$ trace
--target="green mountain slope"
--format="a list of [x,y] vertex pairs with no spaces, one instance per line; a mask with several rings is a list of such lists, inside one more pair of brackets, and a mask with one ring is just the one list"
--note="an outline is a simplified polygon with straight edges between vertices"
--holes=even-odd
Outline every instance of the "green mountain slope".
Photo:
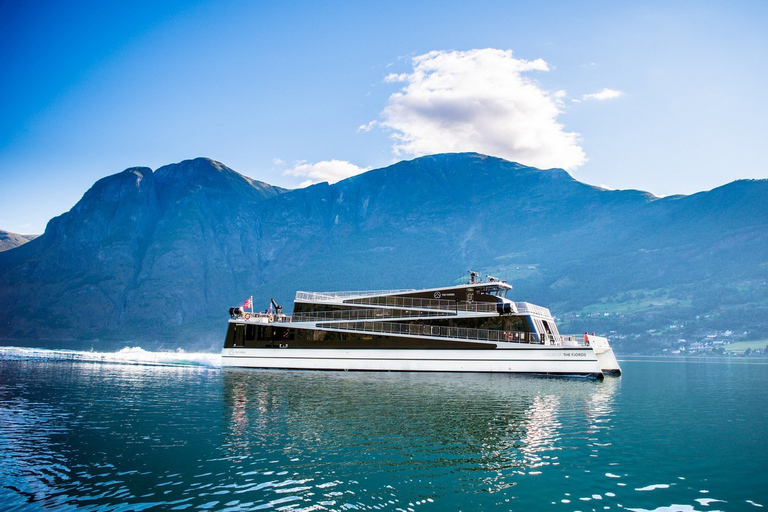
[[24,244],[37,237],[39,235],[23,235],[2,230],[0,230],[0,252],[6,251]]

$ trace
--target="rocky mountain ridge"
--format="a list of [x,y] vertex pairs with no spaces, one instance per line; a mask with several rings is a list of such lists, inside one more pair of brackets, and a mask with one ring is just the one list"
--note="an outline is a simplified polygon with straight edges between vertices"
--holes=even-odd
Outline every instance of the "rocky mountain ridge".
[[[69,212],[52,220],[40,238],[0,255],[0,338],[149,339],[182,346],[216,346],[225,327],[227,309],[253,294],[258,306],[273,297],[289,309],[295,290],[416,288],[448,284],[471,268],[512,281],[516,299],[545,304],[573,330],[613,330],[620,335],[668,330],[669,325],[688,324],[691,333],[731,324],[754,335],[768,332],[768,270],[763,260],[768,251],[767,180],[738,181],[698,195],[661,198],[639,191],[611,191],[578,182],[562,169],[541,170],[477,154],[452,154],[424,157],[368,172],[331,185],[325,183],[290,191],[247,178],[210,159],[191,160],[156,169],[132,168],[98,181]],[[47,321],[29,314],[43,306]],[[630,338],[627,347],[644,343]],[[665,335],[681,337],[686,329]]]

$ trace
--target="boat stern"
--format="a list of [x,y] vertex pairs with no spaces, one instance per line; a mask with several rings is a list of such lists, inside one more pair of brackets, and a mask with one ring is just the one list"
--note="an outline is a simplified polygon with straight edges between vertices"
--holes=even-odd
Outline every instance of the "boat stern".
[[589,337],[589,343],[596,355],[602,371],[605,375],[618,376],[622,374],[621,369],[613,351],[606,337],[591,335]]

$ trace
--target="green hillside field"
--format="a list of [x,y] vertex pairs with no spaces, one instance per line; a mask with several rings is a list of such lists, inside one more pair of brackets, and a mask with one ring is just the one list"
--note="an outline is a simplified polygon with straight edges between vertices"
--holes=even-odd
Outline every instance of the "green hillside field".
[[726,352],[731,352],[742,353],[748,349],[754,351],[758,350],[762,351],[768,347],[768,339],[762,339],[764,340],[748,341],[742,341],[724,345],[723,347]]

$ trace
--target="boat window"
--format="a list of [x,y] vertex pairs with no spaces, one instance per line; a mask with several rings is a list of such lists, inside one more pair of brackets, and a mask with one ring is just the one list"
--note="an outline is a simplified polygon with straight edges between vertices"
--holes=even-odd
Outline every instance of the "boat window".
[[243,337],[245,324],[235,324],[233,346],[244,346]]
[[486,290],[486,294],[498,297],[506,298],[508,290],[507,288],[497,287],[491,287]]
[[245,341],[252,341],[256,340],[256,325],[251,324],[247,324],[246,326],[245,335]]
[[502,317],[503,323],[503,331],[527,331],[526,323],[522,317],[518,316],[508,316]]

